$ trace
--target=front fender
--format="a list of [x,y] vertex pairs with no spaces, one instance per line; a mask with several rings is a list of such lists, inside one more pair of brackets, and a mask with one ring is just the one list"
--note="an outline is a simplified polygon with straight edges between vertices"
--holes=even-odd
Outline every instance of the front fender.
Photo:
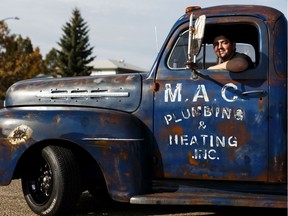
[[145,128],[141,121],[134,116],[130,114],[117,111],[92,108],[78,108],[52,107],[35,107],[31,108],[8,108],[0,110],[0,185],[7,185],[11,180],[16,166],[22,154],[29,148],[39,142],[49,139],[63,139],[75,143],[88,152],[97,160],[103,172],[108,187],[113,199],[125,201],[132,195],[138,193],[143,189],[144,183],[142,179],[146,179],[146,170],[145,166],[148,166],[147,155],[148,157],[148,146],[146,142],[146,135]]

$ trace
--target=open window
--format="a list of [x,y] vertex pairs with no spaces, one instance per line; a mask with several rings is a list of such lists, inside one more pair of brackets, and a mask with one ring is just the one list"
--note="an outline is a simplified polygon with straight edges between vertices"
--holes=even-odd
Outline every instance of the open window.
[[[228,32],[233,34],[233,39],[236,43],[236,51],[248,55],[252,60],[255,66],[257,66],[259,62],[259,50],[258,33],[257,29],[254,25],[248,24],[234,24],[233,25],[219,24],[211,24],[206,26],[205,29],[204,38],[202,42],[202,47],[200,52],[197,58],[197,65],[198,69],[205,69],[212,65],[216,65],[216,56],[213,50],[213,41],[216,36],[224,33]],[[188,47],[188,38],[189,34],[188,30],[181,33],[178,38],[169,56],[167,64],[170,69],[174,70],[185,69],[186,67]]]

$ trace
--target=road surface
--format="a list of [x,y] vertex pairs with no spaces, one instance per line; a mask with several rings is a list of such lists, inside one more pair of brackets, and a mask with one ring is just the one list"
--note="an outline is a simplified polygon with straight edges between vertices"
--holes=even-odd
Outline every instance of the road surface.
[[[70,216],[231,216],[239,216],[252,215],[259,216],[264,215],[287,216],[287,209],[270,209],[248,208],[222,207],[200,206],[170,206],[132,205],[120,203],[100,203],[87,193],[83,193],[79,202],[75,210]],[[21,188],[21,183],[19,180],[15,180],[8,186],[0,187],[0,216],[37,216],[28,207],[24,199]]]

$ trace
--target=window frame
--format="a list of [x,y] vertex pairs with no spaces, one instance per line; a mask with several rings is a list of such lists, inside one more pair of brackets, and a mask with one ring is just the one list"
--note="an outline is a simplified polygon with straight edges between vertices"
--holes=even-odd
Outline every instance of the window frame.
[[[177,63],[173,61],[178,58],[174,58],[174,60],[171,60],[176,51],[175,50],[179,48],[178,47],[182,47],[179,49],[183,49],[183,41],[180,40],[182,39],[187,40],[186,46],[184,48],[184,56],[182,53],[182,55],[185,59],[183,62],[187,61],[188,53],[187,55],[188,45],[188,37],[189,31],[190,30],[186,29],[179,34],[177,39],[168,56],[167,61],[167,67],[171,70],[181,70],[188,69],[185,65],[184,63],[179,65],[184,66],[182,67],[174,67],[174,64],[178,64]],[[206,69],[213,64],[212,60],[207,63],[207,58],[212,58],[213,54],[216,60],[216,57],[214,53],[213,48],[212,49],[208,48],[210,49],[209,57],[207,54],[207,47],[212,46],[212,41],[209,42],[211,43],[203,43],[204,40],[205,42],[205,33],[204,35],[204,39],[202,42],[202,43],[200,52],[197,57],[197,60],[198,66],[200,62],[199,59],[203,59],[201,63],[199,68],[204,69]],[[250,42],[252,43],[244,42],[239,42],[235,41],[236,43],[236,51],[238,51],[240,46],[249,47],[250,47],[249,50],[253,52],[251,53],[253,54],[249,55],[255,65],[255,67],[257,67],[259,60],[257,55],[255,54],[260,51],[255,50],[259,47],[259,41],[258,39],[257,44]],[[250,23],[248,24],[239,23],[235,25],[239,25],[244,26],[246,25],[251,27],[249,28],[255,28],[258,34],[258,31],[255,26]],[[210,24],[210,26],[214,26],[221,25],[217,24]],[[229,27],[233,25],[226,25],[224,26],[229,28]],[[259,39],[259,35],[255,36]],[[242,51],[239,52],[247,54],[246,53]],[[181,52],[180,54],[175,56],[181,56]],[[209,28],[209,25],[208,27],[205,28]],[[185,41],[184,44],[185,46]],[[180,46],[179,45],[180,42]]]

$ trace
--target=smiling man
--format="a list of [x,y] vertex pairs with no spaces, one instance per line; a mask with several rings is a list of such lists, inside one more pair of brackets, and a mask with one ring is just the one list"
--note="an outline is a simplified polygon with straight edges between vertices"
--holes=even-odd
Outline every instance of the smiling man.
[[208,70],[227,70],[233,72],[241,72],[247,69],[252,68],[253,68],[253,63],[249,56],[245,55],[246,54],[236,52],[236,43],[231,40],[231,39],[224,35],[220,35],[214,38],[213,45],[214,51],[217,57],[217,64],[208,68]]

